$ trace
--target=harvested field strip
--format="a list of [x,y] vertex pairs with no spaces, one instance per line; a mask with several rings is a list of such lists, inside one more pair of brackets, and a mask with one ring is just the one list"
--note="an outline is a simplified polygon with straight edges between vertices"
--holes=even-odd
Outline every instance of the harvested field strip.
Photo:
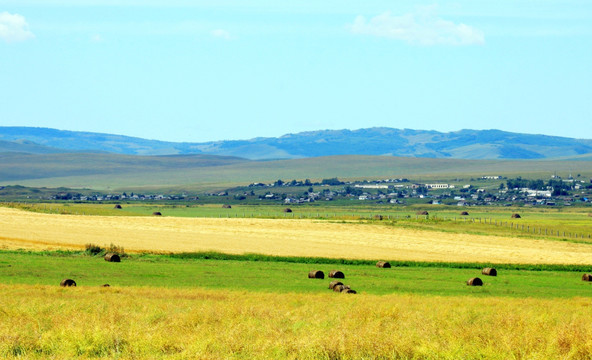
[[[307,276],[311,270],[321,270],[327,274],[336,265],[327,263],[300,263],[276,261],[264,261],[214,260],[179,258],[155,254],[135,255],[123,259],[121,263],[105,262],[102,256],[89,256],[73,253],[32,253],[13,251],[0,253],[0,283],[56,286],[66,277],[76,281],[78,287],[97,287],[108,282],[114,288],[146,286],[168,288],[196,288],[227,289],[263,292],[323,293],[332,279],[312,280]],[[346,283],[363,294],[385,295],[399,293],[435,295],[485,297],[495,296],[506,297],[538,297],[542,298],[592,296],[592,284],[581,280],[582,274],[589,271],[559,271],[539,270],[535,271],[500,269],[497,277],[486,277],[483,288],[473,289],[464,285],[467,279],[481,275],[481,268],[408,267],[378,268],[373,264],[358,264],[340,264],[339,268],[347,275]]]
[[[115,210],[112,204],[44,203],[2,203],[0,205],[29,211],[53,214],[119,216],[149,216],[156,211],[163,212],[164,216],[183,217],[246,218],[282,219],[362,220],[376,223],[376,216],[381,216],[383,220],[379,222],[385,225],[394,224],[399,227],[415,228],[460,233],[468,233],[481,235],[518,236],[564,240],[579,242],[592,242],[591,237],[589,209],[583,208],[562,208],[552,209],[530,208],[495,208],[489,207],[471,208],[471,216],[460,216],[459,211],[451,211],[450,207],[430,206],[429,216],[417,215],[417,209],[425,209],[425,206],[394,207],[359,205],[348,206],[314,205],[297,205],[292,208],[293,212],[286,215],[284,206],[272,205],[235,205],[225,209],[221,204],[193,205],[140,204],[134,203],[125,204],[123,210]],[[510,219],[510,215],[517,212],[522,214],[522,219]]]
[[321,294],[275,294],[225,290],[138,288],[64,288],[44,286],[1,286],[0,307],[3,319],[0,323],[0,356],[9,359],[117,358],[122,359],[142,358],[161,359],[165,358],[286,359],[416,359],[423,358],[456,359],[460,357],[469,359],[588,359],[592,349],[592,322],[592,309],[588,299],[526,299],[449,297],[405,295],[345,295],[328,292]]
[[1,240],[0,247],[7,249],[23,248],[37,250],[65,248],[78,249],[88,243],[104,245],[115,241],[129,251],[183,252],[214,251],[237,254],[248,253],[258,253],[280,256],[302,256],[361,259],[392,259],[410,261],[471,262],[490,263],[581,264],[590,264],[592,257],[592,245],[537,239],[459,234],[350,223],[333,223],[325,221],[301,220],[239,219],[149,217],[117,217],[41,214],[0,207],[0,236],[12,240]]

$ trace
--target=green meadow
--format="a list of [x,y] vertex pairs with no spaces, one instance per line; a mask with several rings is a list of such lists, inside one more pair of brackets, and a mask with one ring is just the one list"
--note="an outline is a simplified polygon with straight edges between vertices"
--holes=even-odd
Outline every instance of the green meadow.
[[[66,278],[74,279],[79,287],[96,287],[107,283],[114,287],[146,287],[223,289],[279,293],[329,293],[328,285],[331,280],[328,275],[331,270],[341,270],[345,275],[343,282],[362,294],[384,295],[391,294],[412,294],[450,296],[563,298],[592,296],[592,283],[581,281],[582,274],[592,271],[592,266],[555,266],[499,265],[497,277],[481,275],[480,269],[488,264],[393,263],[393,267],[389,269],[378,268],[370,261],[324,261],[320,259],[277,258],[252,255],[226,257],[222,254],[187,254],[183,255],[151,254],[134,254],[123,258],[121,263],[106,262],[102,256],[93,256],[78,252],[36,252],[2,251],[0,263],[0,283],[59,286],[60,281]],[[484,282],[483,287],[471,287],[466,285],[466,279],[479,276]],[[325,279],[308,279],[308,273],[312,270],[322,270],[325,274]]]

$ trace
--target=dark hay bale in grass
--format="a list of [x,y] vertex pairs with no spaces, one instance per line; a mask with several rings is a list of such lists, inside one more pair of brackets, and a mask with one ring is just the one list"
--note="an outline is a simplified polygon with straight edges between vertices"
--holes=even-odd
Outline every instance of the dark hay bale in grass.
[[315,271],[310,271],[308,275],[308,278],[315,279],[324,279],[324,274],[322,271],[318,270],[313,270]]
[[592,274],[584,274],[582,277],[582,281],[592,281]]
[[373,219],[374,218],[376,220],[383,220],[383,216],[381,215],[374,215]]
[[522,217],[517,213],[515,213],[511,215],[511,218],[515,218],[517,219]]
[[162,213],[157,211],[155,212],[153,212],[152,215],[155,216],[162,216]]
[[342,283],[341,285],[337,285],[333,287],[333,291],[336,292],[342,292],[345,288],[345,287]]
[[122,206],[120,204],[116,204],[114,207],[114,209],[122,209]]
[[332,281],[329,285],[329,289],[333,290],[334,287],[338,285],[343,285],[343,283],[337,280]]
[[331,270],[329,274],[329,277],[332,278],[337,278],[344,279],[345,277],[343,272],[336,270]]
[[467,216],[470,214],[466,211],[463,211],[459,214],[463,216]]
[[105,255],[104,260],[110,262],[120,262],[121,260],[119,255],[114,253],[109,253]]
[[286,208],[282,211],[285,213],[292,213],[292,210],[290,208]]
[[472,286],[482,286],[483,284],[482,280],[480,278],[476,277],[477,278],[472,278],[467,281],[467,285]]
[[482,274],[484,275],[493,276],[497,276],[497,272],[495,268],[491,268],[487,267],[482,269]]
[[70,279],[65,279],[61,281],[60,284],[61,287],[76,287],[76,282],[74,280]]
[[426,211],[420,211],[416,212],[416,215],[428,215],[430,214]]
[[110,287],[110,285],[108,284],[105,284],[101,285],[101,287]]
[[221,208],[230,209],[232,208],[232,206],[228,204],[225,204],[221,206],[223,207]]
[[357,294],[357,292],[355,290],[351,289],[347,288],[349,289],[344,289],[340,292],[342,293],[349,294]]
[[382,268],[391,268],[391,267],[390,263],[383,261],[378,261],[376,264],[377,267]]

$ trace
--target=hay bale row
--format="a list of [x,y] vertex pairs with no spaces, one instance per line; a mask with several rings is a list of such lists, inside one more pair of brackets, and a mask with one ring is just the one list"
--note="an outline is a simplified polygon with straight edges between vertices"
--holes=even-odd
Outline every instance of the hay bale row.
[[120,204],[116,204],[114,207],[114,209],[122,209],[122,206]]
[[354,290],[348,285],[344,285],[342,282],[338,281],[334,281],[330,283],[329,288],[329,289],[334,291],[335,292],[350,294],[354,294],[358,293]]
[[522,217],[517,213],[513,213],[511,216],[511,218],[515,218],[518,219]]
[[391,268],[391,264],[385,261],[378,261],[376,264],[377,267],[380,268]]
[[151,214],[154,216],[162,216],[162,213],[158,211],[154,212]]
[[470,214],[466,211],[463,211],[459,214],[462,216],[467,216]]
[[[77,285],[75,281],[71,279],[65,279],[60,282],[60,286],[63,287],[76,287]],[[106,284],[101,285],[101,287],[110,287],[110,285],[106,283]]]
[[428,215],[430,214],[426,211],[418,211],[417,210],[416,215]]
[[313,279],[324,279],[325,276],[323,271],[317,270],[312,270],[314,271],[310,271],[308,275],[308,278]]
[[588,281],[588,282],[592,281],[592,274],[584,274],[582,277],[582,281]]
[[232,208],[232,206],[228,204],[225,204],[221,206],[223,207],[221,208],[230,209]]
[[293,212],[292,209],[288,208],[286,208],[282,211],[285,213],[291,213]]

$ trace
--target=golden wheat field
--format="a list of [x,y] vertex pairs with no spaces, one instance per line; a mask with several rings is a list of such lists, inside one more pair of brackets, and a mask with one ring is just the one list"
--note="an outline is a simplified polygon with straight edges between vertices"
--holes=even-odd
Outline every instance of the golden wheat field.
[[30,249],[83,248],[86,243],[105,245],[113,243],[130,251],[152,251],[163,252],[204,251],[211,250],[228,253],[258,253],[271,255],[371,259],[506,263],[591,264],[592,249],[590,245],[550,240],[462,234],[399,228],[389,226],[353,223],[342,223],[314,220],[240,219],[153,217],[116,217],[44,214],[0,207],[0,247],[10,249],[24,248]]
[[418,296],[411,295],[357,296],[338,294],[271,294],[221,290],[145,288],[65,288],[20,285],[12,286],[0,285],[0,354],[3,358],[52,359],[87,358],[156,359],[485,359],[589,359],[592,351],[592,306],[589,299],[527,299]]

